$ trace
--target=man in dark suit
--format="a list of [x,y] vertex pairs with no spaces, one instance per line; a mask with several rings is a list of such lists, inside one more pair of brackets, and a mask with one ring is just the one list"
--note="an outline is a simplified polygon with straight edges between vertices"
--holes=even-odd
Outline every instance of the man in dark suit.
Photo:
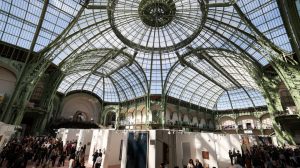
[[234,156],[232,151],[230,149],[229,152],[229,156],[231,161],[231,165],[233,165],[233,158]]

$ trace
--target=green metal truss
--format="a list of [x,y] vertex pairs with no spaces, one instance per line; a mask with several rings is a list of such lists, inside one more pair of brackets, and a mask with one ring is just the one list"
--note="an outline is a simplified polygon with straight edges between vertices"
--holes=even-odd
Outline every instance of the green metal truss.
[[[117,75],[124,79],[124,84],[129,85],[131,91],[134,97],[138,97],[130,81],[120,70],[124,68],[128,68],[140,85],[146,98],[147,123],[150,123],[148,114],[151,114],[151,99],[150,101],[152,83],[156,77],[153,74],[156,65],[152,62],[155,54],[154,50],[160,54],[161,101],[158,103],[161,108],[161,121],[164,126],[167,105],[167,101],[170,91],[168,87],[168,82],[171,83],[169,87],[174,85],[169,76],[180,64],[188,67],[207,79],[201,86],[210,82],[216,85],[214,88],[220,87],[228,96],[232,110],[233,108],[232,100],[229,93],[229,89],[209,75],[205,71],[188,61],[187,58],[190,54],[196,55],[199,59],[203,59],[210,63],[213,68],[222,75],[237,88],[242,88],[250,99],[255,109],[255,104],[244,86],[214,60],[204,50],[202,54],[197,53],[199,48],[191,48],[185,47],[192,43],[203,30],[215,36],[223,41],[223,46],[214,48],[218,52],[226,49],[231,50],[236,50],[235,52],[241,56],[244,62],[249,61],[254,66],[254,70],[248,68],[249,72],[254,71],[262,67],[259,60],[253,58],[250,53],[237,44],[234,40],[234,36],[239,36],[239,39],[250,48],[258,52],[268,60],[288,89],[293,99],[300,115],[300,69],[299,63],[290,58],[291,53],[287,53],[277,46],[255,27],[251,21],[242,11],[236,0],[232,0],[222,3],[213,3],[201,0],[201,9],[199,9],[203,14],[201,24],[194,30],[191,36],[179,42],[174,39],[170,39],[173,45],[164,47],[152,45],[148,45],[150,37],[147,40],[147,46],[141,44],[143,38],[140,39],[140,43],[135,43],[127,39],[122,32],[117,27],[124,24],[126,19],[119,26],[115,19],[117,1],[111,1],[106,5],[99,5],[91,4],[86,0],[74,18],[62,32],[55,39],[39,52],[37,57],[30,61],[29,56],[33,52],[44,21],[49,4],[49,0],[45,0],[43,8],[29,50],[25,63],[21,63],[3,58],[0,59],[0,65],[3,64],[7,65],[17,72],[17,82],[15,91],[3,109],[4,113],[0,116],[0,119],[8,123],[20,124],[24,115],[26,104],[29,100],[34,89],[38,81],[43,77],[44,73],[54,59],[66,50],[72,48],[70,53],[57,65],[66,73],[56,72],[49,80],[49,89],[44,94],[40,106],[48,111],[40,131],[42,131],[52,111],[52,103],[58,87],[63,78],[70,74],[88,70],[91,71],[87,74],[82,76],[76,80],[67,88],[66,93],[77,82],[86,77],[89,78],[94,74],[102,77],[97,83],[103,82],[103,99],[104,101],[106,88],[104,78],[109,79],[117,92],[118,101],[117,120],[119,122],[119,115],[123,102],[132,100],[125,89],[113,75]],[[79,54],[94,51],[90,48],[96,48],[93,44],[99,37],[102,37],[112,31],[126,47],[112,44],[114,54],[100,60],[89,69],[80,68],[75,70],[75,62],[87,59],[86,55]],[[256,76],[257,82],[264,94],[270,111],[274,113],[280,109],[278,98],[274,90],[275,85],[266,86],[273,80],[266,77],[260,78]],[[228,23],[223,22],[212,17],[212,14],[208,15],[209,11],[217,8],[223,9],[228,8],[233,8],[235,12],[235,20],[238,15],[241,21],[237,21],[239,25],[244,25],[252,32],[250,33]],[[81,18],[85,19],[89,18],[85,12],[87,10],[102,10],[108,13],[107,19],[98,20],[76,31],[72,30]],[[95,71],[111,59],[125,53],[129,57],[128,61],[106,75]],[[174,60],[165,80],[163,73],[163,61],[162,56],[163,52],[174,52],[175,57],[178,61]],[[86,38],[85,33],[93,31],[97,32],[73,50],[72,43],[73,38]],[[149,55],[151,62],[146,69],[141,65],[146,59],[139,62],[135,61],[142,58],[139,54],[151,51]],[[220,29],[228,29],[228,33],[234,33],[230,37],[222,33],[211,27],[213,25]],[[143,75],[142,80],[129,66],[136,65]],[[290,21],[285,23],[289,29],[290,34],[294,35],[292,30],[293,26]],[[110,24],[107,28],[95,31],[107,22]],[[105,113],[97,121],[104,124],[105,118]],[[152,2],[143,1],[147,7],[153,7]],[[211,46],[216,46],[209,39],[205,39],[207,44]],[[157,29],[152,21],[148,23],[152,25],[151,32]],[[294,45],[299,41],[297,37],[293,36]],[[223,55],[228,59],[238,59],[240,58]],[[184,71],[180,71],[175,78],[180,77]],[[194,92],[190,98],[190,102],[196,96]],[[185,91],[192,80],[185,84],[187,85],[183,89]],[[299,59],[299,49],[295,51]],[[80,90],[82,90],[87,82],[86,80]],[[183,90],[178,96],[183,96],[184,92]],[[125,97],[122,103],[121,93]],[[266,92],[269,89],[274,91],[270,93]],[[163,27],[166,22],[157,27]],[[151,73],[146,75],[146,70]],[[271,105],[274,100],[276,105]],[[175,32],[176,36],[179,36],[178,32]],[[166,37],[163,34],[159,37]],[[214,93],[213,97],[219,94]],[[202,101],[202,96],[198,103]],[[243,64],[247,67],[248,63]],[[277,127],[276,122],[273,126]],[[285,18],[289,17],[283,14]],[[150,18],[141,18],[146,20]],[[280,132],[276,133],[282,136]],[[167,3],[161,5],[169,5]],[[192,29],[191,25],[187,25]],[[171,9],[174,10],[173,5]],[[199,90],[200,86],[196,89]]]
[[271,76],[265,73],[258,72],[257,75],[257,81],[259,86],[260,86],[264,96],[267,103],[269,113],[272,120],[273,128],[274,130],[279,143],[280,145],[289,144],[293,145],[296,143],[295,142],[290,132],[282,129],[281,128],[280,124],[275,121],[275,117],[281,112],[283,111],[280,99],[279,91],[278,88],[280,80],[278,77]]

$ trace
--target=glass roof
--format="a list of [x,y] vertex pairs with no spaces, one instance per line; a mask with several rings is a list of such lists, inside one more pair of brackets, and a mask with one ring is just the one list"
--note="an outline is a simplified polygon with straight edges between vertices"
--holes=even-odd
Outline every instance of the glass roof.
[[[206,49],[204,50],[199,50],[196,54],[191,54],[183,58],[186,61],[191,63],[193,65],[187,66],[182,64],[178,61],[172,68],[171,72],[168,76],[167,80],[167,94],[170,96],[208,108],[213,109],[220,96],[227,92],[233,93],[237,90],[241,90],[247,94],[248,96],[247,88],[250,88],[259,94],[258,87],[248,70],[247,67],[251,66],[251,62],[240,58],[240,54],[235,54],[235,53],[223,50]],[[208,61],[200,55],[206,54],[213,60]],[[253,107],[253,103],[251,106],[242,106],[242,108]],[[212,63],[218,66],[219,68],[214,67]],[[240,92],[238,93],[245,94],[245,93]],[[249,95],[248,99],[251,99]]]
[[103,100],[109,102],[119,102],[133,99],[137,97],[145,96],[147,90],[146,79],[143,71],[141,67],[127,54],[119,50],[107,49],[96,49],[85,52],[80,53],[75,56],[71,58],[67,59],[62,69],[66,71],[66,77],[60,85],[58,91],[65,93],[76,90],[84,90],[93,92],[97,94]]
[[[206,108],[220,110],[253,107],[266,105],[255,81],[251,74],[252,70],[268,65],[271,58],[264,58],[262,43],[256,40],[265,39],[270,44],[287,53],[293,52],[278,8],[276,0],[150,0],[54,0],[46,1],[38,0],[34,1],[0,0],[0,40],[15,45],[28,49],[34,44],[33,50],[41,53],[64,71],[65,77],[59,87],[58,92],[67,93],[74,90],[85,90],[93,92],[100,96],[104,101],[113,102],[121,102],[126,101],[149,94],[159,94],[171,96]],[[37,41],[32,43],[34,35],[38,35]],[[39,25],[41,17],[43,20],[42,25]],[[46,11],[42,12],[46,4]]]
[[231,91],[223,92],[223,93],[218,99],[217,103],[215,105],[214,109],[219,110],[237,109],[251,107],[258,107],[265,106],[266,103],[264,99],[258,90],[253,89],[249,88],[245,88],[245,90],[243,89],[229,90]]
[[[19,46],[23,48],[29,49],[38,25],[39,19],[41,17],[42,9],[44,5],[44,1],[40,0],[36,0],[32,1],[28,0],[0,0],[0,40],[12,44]],[[47,6],[47,10],[45,14],[44,20],[36,43],[34,47],[34,51],[38,51],[44,48],[58,36],[68,25],[77,13],[81,7],[80,0],[50,0]]]
[[296,0],[295,4],[296,3],[297,10],[299,15],[300,15],[300,0]]

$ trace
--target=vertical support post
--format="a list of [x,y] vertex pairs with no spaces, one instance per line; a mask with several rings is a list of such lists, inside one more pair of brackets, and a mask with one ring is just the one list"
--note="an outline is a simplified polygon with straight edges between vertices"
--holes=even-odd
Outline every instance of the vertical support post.
[[149,89],[146,97],[147,112],[147,117],[146,122],[148,123],[148,127],[150,123],[149,119],[149,115],[151,115],[151,121],[153,121],[153,117],[151,107],[150,99],[150,95],[149,91],[150,93]]
[[293,100],[297,108],[298,115],[300,115],[300,71],[299,64],[294,65],[288,64],[290,63],[283,62],[279,60],[276,60],[273,62],[273,66],[274,68],[277,72],[279,76],[284,83],[292,97]]
[[[105,119],[107,117],[101,115],[107,115],[103,112],[105,111],[104,107],[105,109],[104,105],[105,99],[105,80],[103,76],[102,80],[103,79],[102,83],[103,85],[103,91],[102,89],[103,93],[102,91],[103,97],[103,99],[101,105],[101,109],[102,111],[99,116],[98,123],[102,124],[103,125],[104,125],[106,121],[103,120],[102,122],[101,119],[104,118]],[[117,120],[117,116],[116,114],[116,118]]]
[[116,120],[115,125],[115,129],[119,129],[120,123],[120,116],[121,110],[121,106],[119,103],[118,108],[116,114]]
[[163,93],[161,101],[161,106],[162,114],[161,115],[162,129],[165,129],[165,124],[166,120],[165,122],[166,118],[166,97]]
[[[34,86],[29,85],[25,85],[21,93],[20,102],[17,107],[17,115],[14,120],[15,121],[11,121],[12,124],[16,125],[20,125],[22,121],[25,111],[26,104],[30,98],[31,95],[34,88],[32,87]],[[7,115],[6,119],[7,119],[10,117]]]
[[[17,117],[16,117],[15,121],[12,122],[18,126],[21,122],[23,118],[25,108],[27,101],[28,97],[32,94],[28,91],[30,90],[32,91],[35,83],[39,78],[39,76],[29,76],[33,74],[27,73],[30,72],[35,69],[31,69],[31,64],[28,63],[29,59],[32,54],[41,29],[43,24],[44,18],[46,14],[48,6],[49,0],[45,0],[36,30],[30,46],[30,48],[26,58],[25,63],[21,70],[20,78],[17,81],[14,93],[13,94],[10,98],[7,106],[5,108],[3,112],[7,114],[4,120],[5,122],[9,123],[10,119],[11,119],[10,116],[12,116],[12,109],[17,98],[21,96],[22,98],[20,103],[19,104]],[[32,80],[28,82],[28,78],[32,78]],[[25,90],[26,91],[23,95],[22,92]]]
[[59,70],[49,76],[49,81],[46,86],[45,88],[47,88],[44,93],[40,105],[46,112],[44,115],[38,130],[39,134],[41,134],[43,133],[48,121],[51,116],[53,116],[52,111],[53,113],[53,101],[56,95],[56,92],[58,87],[64,76],[64,74]]
[[134,127],[133,127],[136,131],[137,125],[136,127],[137,122],[136,124],[137,114],[137,107],[135,103],[134,117],[135,118],[134,123]]
[[[149,127],[149,109],[147,100],[147,96],[145,96],[144,99],[143,103],[144,102],[145,103],[146,113],[146,117],[145,124],[147,130]],[[146,97],[146,101],[145,99]]]
[[262,74],[262,77],[258,78],[261,80],[257,82],[261,88],[263,92],[263,96],[264,96],[266,101],[272,122],[273,128],[280,144],[282,145],[286,143],[295,145],[295,143],[292,137],[289,132],[282,130],[279,124],[276,122],[275,117],[276,113],[277,113],[283,110],[281,105],[280,98],[278,91],[278,85],[275,79],[269,79],[271,78],[265,75],[267,74]]

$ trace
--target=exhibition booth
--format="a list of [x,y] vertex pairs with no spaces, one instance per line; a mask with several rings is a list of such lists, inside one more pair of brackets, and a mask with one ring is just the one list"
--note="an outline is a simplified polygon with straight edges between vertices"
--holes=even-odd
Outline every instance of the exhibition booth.
[[62,139],[62,140],[65,145],[67,141],[77,141],[77,149],[86,144],[86,156],[85,160],[87,165],[92,165],[92,156],[95,151],[100,149],[103,154],[102,168],[127,168],[131,167],[148,168],[158,168],[160,163],[165,163],[167,168],[172,168],[176,166],[182,167],[187,164],[189,159],[199,159],[202,164],[210,168],[215,167],[217,168],[228,167],[230,163],[230,159],[228,153],[229,150],[241,151],[241,147],[248,148],[252,145],[256,145],[260,141],[271,141],[267,143],[273,143],[271,139],[262,137],[258,138],[250,135],[229,134],[225,134],[206,132],[184,132],[180,130],[123,130],[101,129],[59,129],[58,132],[57,137]]

